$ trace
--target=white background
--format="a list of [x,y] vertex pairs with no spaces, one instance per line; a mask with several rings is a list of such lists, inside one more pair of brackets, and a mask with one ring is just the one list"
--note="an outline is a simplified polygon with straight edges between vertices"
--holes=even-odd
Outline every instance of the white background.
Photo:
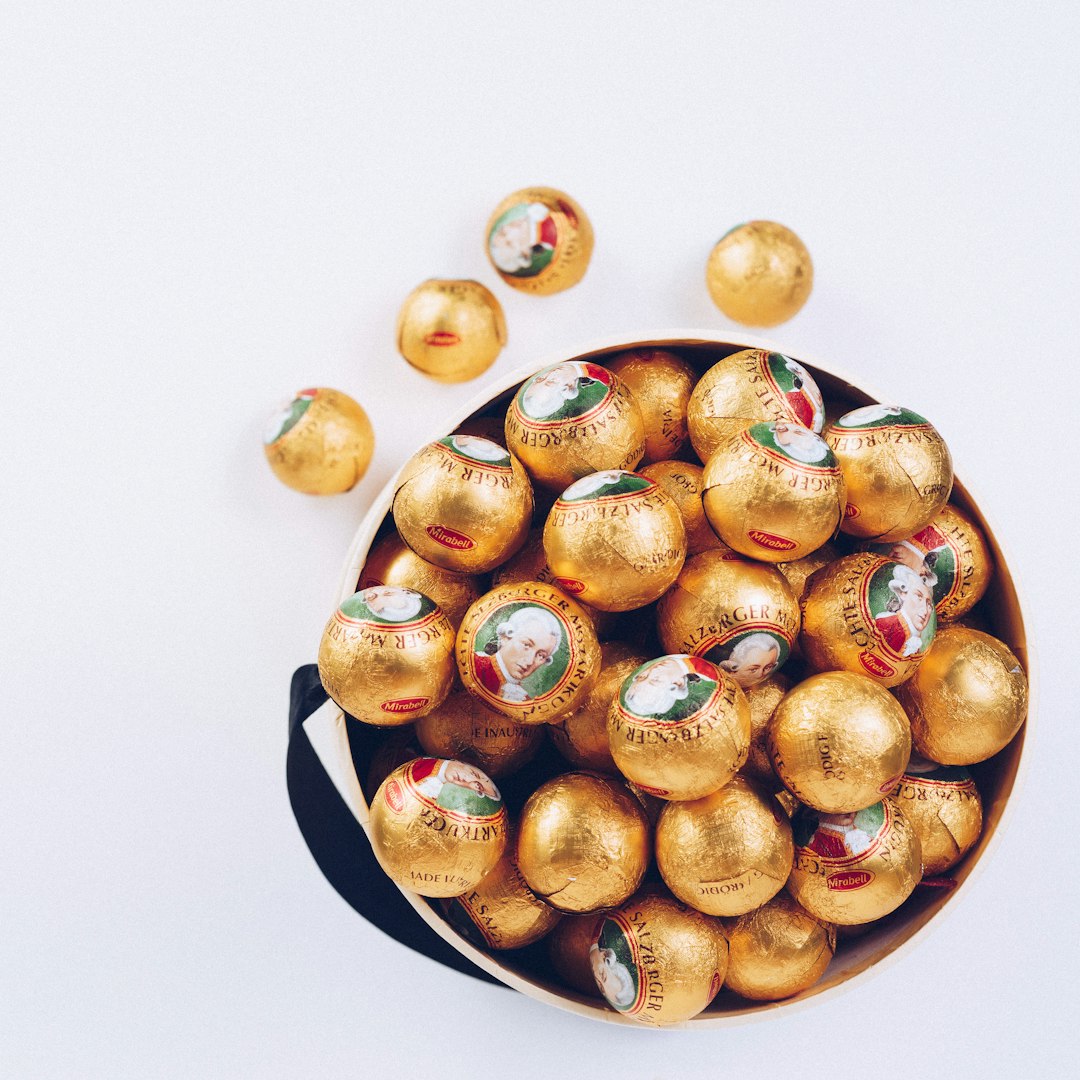
[[[1080,24],[1073,3],[941,5],[634,3],[51,3],[5,4],[0,21],[0,353],[7,395],[2,446],[2,683],[0,1074],[15,1077],[361,1077],[396,1069],[406,1076],[781,1077],[1061,1075],[1077,1061],[1076,654],[1076,386]],[[313,660],[347,544],[367,504],[427,431],[483,383],[442,388],[409,369],[394,352],[394,317],[404,295],[428,276],[476,277],[494,289],[506,309],[511,341],[491,374],[638,327],[729,327],[703,288],[705,255],[727,227],[755,216],[794,226],[813,253],[817,280],[807,308],[772,335],[791,352],[818,354],[928,415],[941,430],[1018,571],[1042,672],[1041,705],[1011,823],[980,877],[918,948],[852,993],[791,1015],[726,1031],[650,1033],[587,1022],[444,970],[381,936],[339,900],[315,867],[292,820],[284,786],[287,688],[294,667]],[[343,388],[370,410],[379,443],[368,477],[350,495],[314,500],[282,488],[264,465],[259,434],[278,401],[313,383]],[[516,294],[498,283],[482,252],[483,223],[501,196],[528,183],[556,184],[585,205],[598,235],[593,265],[581,286],[548,300]]]

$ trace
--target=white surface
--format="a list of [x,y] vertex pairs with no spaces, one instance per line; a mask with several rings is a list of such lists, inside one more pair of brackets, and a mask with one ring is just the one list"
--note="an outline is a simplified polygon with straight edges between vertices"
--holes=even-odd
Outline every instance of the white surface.
[[[0,14],[0,349],[8,391],[2,472],[3,869],[0,959],[0,1074],[15,1077],[361,1077],[391,1069],[443,1076],[834,1077],[915,1071],[921,1076],[1062,1075],[1076,1059],[1075,653],[1073,540],[1078,514],[1074,455],[1080,97],[1074,51],[1080,25],[1073,5],[909,5],[903,17],[853,4],[403,4],[39,3]],[[292,820],[283,783],[287,686],[293,667],[313,659],[345,548],[365,505],[429,426],[479,387],[438,387],[395,356],[393,318],[407,291],[428,276],[477,277],[503,301],[512,338],[494,372],[638,326],[727,325],[703,289],[703,261],[718,235],[748,217],[772,217],[796,228],[815,257],[816,287],[804,313],[772,335],[889,389],[936,422],[1013,555],[1043,676],[1041,714],[1022,800],[990,866],[922,946],[855,993],[795,1015],[720,1033],[642,1033],[588,1023],[444,970],[382,937],[341,902],[317,871]],[[267,414],[297,387],[322,383],[353,393],[374,417],[379,447],[367,479],[350,495],[315,501],[282,488],[263,464],[259,437]],[[481,252],[482,224],[503,194],[535,181],[565,187],[588,209],[598,236],[593,265],[581,286],[548,300],[516,295],[496,281]]]

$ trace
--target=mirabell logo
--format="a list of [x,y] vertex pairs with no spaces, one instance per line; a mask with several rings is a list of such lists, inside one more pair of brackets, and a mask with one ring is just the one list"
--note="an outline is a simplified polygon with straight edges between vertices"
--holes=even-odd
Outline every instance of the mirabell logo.
[[559,586],[566,591],[576,595],[584,591],[586,587],[584,583],[577,579],[557,578],[556,580]]
[[827,886],[830,891],[853,891],[864,887],[874,880],[874,873],[865,869],[839,872],[828,876],[827,881]]
[[413,711],[421,708],[427,704],[429,700],[427,697],[411,697],[413,698],[395,699],[382,702],[380,708],[384,711],[391,713],[403,713]]
[[895,669],[883,660],[872,653],[861,653],[859,659],[866,670],[872,675],[879,677],[892,677],[895,673]]
[[844,516],[846,518],[854,518],[859,516],[860,512],[858,508],[855,504],[849,502],[845,505]]
[[750,530],[747,534],[752,541],[760,546],[771,550],[784,551],[792,550],[797,547],[797,543],[791,539],[759,530]]
[[458,334],[448,331],[434,331],[424,338],[425,344],[437,347],[447,347],[459,344],[461,340]]
[[402,813],[405,803],[402,787],[398,781],[394,780],[388,783],[385,792],[385,796],[386,801],[392,810],[396,813]]
[[455,530],[439,525],[428,525],[425,531],[434,541],[448,548],[460,550],[469,550],[476,546],[475,541],[467,535]]

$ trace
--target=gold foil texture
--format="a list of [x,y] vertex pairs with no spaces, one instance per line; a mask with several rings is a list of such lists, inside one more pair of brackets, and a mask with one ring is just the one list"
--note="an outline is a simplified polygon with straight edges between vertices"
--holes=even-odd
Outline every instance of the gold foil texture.
[[607,359],[606,366],[621,378],[631,391],[641,410],[646,432],[643,462],[647,464],[667,460],[679,454],[688,441],[687,412],[690,396],[698,376],[689,364],[668,350],[644,348],[628,351]]

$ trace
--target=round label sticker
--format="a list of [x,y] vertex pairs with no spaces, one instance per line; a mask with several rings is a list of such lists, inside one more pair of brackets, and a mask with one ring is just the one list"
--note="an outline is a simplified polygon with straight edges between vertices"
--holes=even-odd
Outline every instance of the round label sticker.
[[477,464],[493,468],[505,468],[508,472],[511,467],[510,455],[503,447],[491,440],[478,436],[462,434],[455,434],[439,440],[438,445],[444,448],[454,457],[465,460],[466,464]]
[[823,428],[825,412],[822,396],[815,381],[800,363],[782,354],[771,352],[766,354],[762,367],[762,374],[784,402],[790,414],[799,424],[819,434]]
[[314,388],[299,391],[291,402],[283,407],[271,419],[264,433],[264,444],[270,445],[292,430],[303,416],[317,396],[318,390]]
[[360,591],[343,601],[338,610],[338,616],[347,622],[399,629],[414,629],[416,625],[442,614],[434,601],[414,590],[397,586],[376,585]]
[[795,846],[813,851],[822,861],[833,864],[858,862],[870,856],[878,846],[891,821],[891,814],[885,802],[880,802],[860,811],[848,813],[827,814],[806,806],[801,806],[792,821]]
[[568,419],[582,420],[601,409],[613,395],[611,373],[600,366],[578,361],[569,361],[542,369],[523,384],[514,400],[514,407],[524,422],[532,426],[553,425]]
[[500,272],[514,277],[525,278],[536,276],[549,266],[554,257],[558,241],[558,226],[550,208],[541,202],[518,203],[504,212],[493,224],[488,237],[488,250],[492,262]]
[[913,411],[894,405],[873,404],[859,408],[847,413],[838,419],[835,426],[847,430],[863,430],[894,426],[914,427],[919,426],[930,426],[927,420]]
[[622,470],[606,470],[587,475],[576,481],[559,496],[559,502],[568,503],[608,498],[640,492],[656,486],[652,480],[631,472]]
[[743,434],[743,440],[753,448],[789,467],[794,467],[797,471],[819,473],[824,472],[839,473],[840,467],[837,458],[824,439],[808,428],[794,422],[776,421],[752,424]]
[[903,563],[888,562],[864,577],[861,597],[865,616],[875,631],[876,638],[893,657],[903,659],[920,655],[929,649],[936,631],[936,618],[932,588],[922,576]]
[[641,968],[639,952],[632,930],[622,917],[615,913],[604,918],[597,941],[591,945],[589,954],[590,964],[597,986],[608,1003],[616,1010],[632,1014],[641,1010],[645,999],[645,979]]
[[941,605],[959,592],[962,583],[958,572],[959,558],[958,549],[943,532],[932,524],[907,539],[890,543],[867,544],[867,549],[884,555],[894,562],[906,565],[919,574],[931,589],[935,606],[940,609]]
[[575,659],[572,631],[564,616],[555,608],[537,601],[516,601],[499,606],[478,626],[473,639],[470,664],[478,692],[494,701],[517,703],[541,701],[558,693],[571,676]]
[[709,661],[701,657],[675,653],[649,662],[636,669],[623,683],[619,693],[619,708],[624,715],[639,722],[662,724],[675,724],[690,720],[719,699],[721,677],[716,667]]
[[403,784],[411,794],[421,802],[451,818],[473,822],[486,822],[505,815],[504,804],[499,790],[487,774],[473,765],[461,761],[424,757],[409,763],[403,774]]
[[745,690],[764,680],[785,663],[791,652],[792,637],[786,636],[782,629],[774,624],[758,622],[740,624],[737,628],[707,637],[698,644],[697,651],[726,673]]

